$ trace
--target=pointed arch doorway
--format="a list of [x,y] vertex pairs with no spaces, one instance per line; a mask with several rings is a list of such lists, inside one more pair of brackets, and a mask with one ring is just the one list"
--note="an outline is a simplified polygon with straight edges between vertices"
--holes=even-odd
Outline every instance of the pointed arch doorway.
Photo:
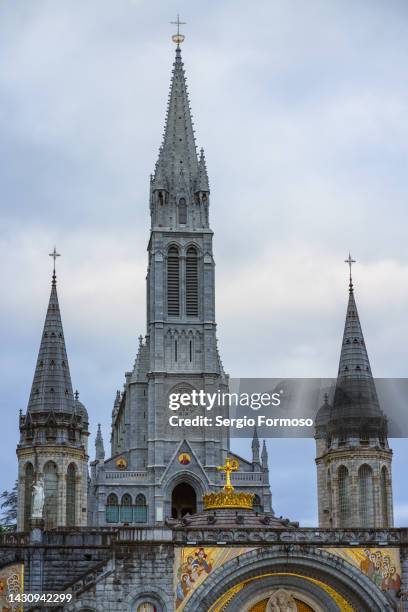
[[174,487],[171,498],[171,508],[172,518],[179,519],[188,514],[195,514],[197,511],[197,498],[195,490],[189,483],[181,482]]

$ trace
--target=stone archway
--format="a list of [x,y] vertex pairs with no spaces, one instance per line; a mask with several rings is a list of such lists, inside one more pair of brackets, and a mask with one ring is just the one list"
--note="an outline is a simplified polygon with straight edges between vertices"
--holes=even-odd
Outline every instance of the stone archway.
[[177,470],[177,473],[170,477],[163,483],[164,501],[164,511],[165,517],[172,517],[172,500],[173,492],[178,485],[183,484],[188,485],[194,491],[196,503],[195,508],[196,508],[195,512],[201,512],[203,508],[203,495],[209,491],[207,484],[203,478],[187,469]]
[[179,519],[187,514],[191,515],[197,513],[197,498],[195,490],[191,485],[185,482],[180,482],[172,489],[171,506],[171,510],[172,518]]
[[238,556],[214,570],[197,589],[185,605],[184,612],[194,612],[208,610],[226,594],[231,594],[224,609],[228,612],[236,610],[247,610],[254,596],[254,592],[262,584],[257,581],[275,578],[275,588],[281,585],[285,579],[289,589],[295,587],[295,583],[313,600],[322,602],[324,609],[331,612],[356,609],[360,612],[386,612],[394,609],[387,598],[374,583],[354,566],[337,556],[320,549],[309,547],[280,545],[275,547],[258,548]]

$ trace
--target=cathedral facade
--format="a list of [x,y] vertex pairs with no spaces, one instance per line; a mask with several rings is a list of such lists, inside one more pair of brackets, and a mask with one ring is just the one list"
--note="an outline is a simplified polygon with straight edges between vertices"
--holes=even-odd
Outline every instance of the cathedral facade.
[[[182,37],[178,34],[164,133],[150,187],[150,226],[146,291],[146,331],[140,342],[133,368],[125,374],[123,390],[117,391],[113,406],[109,457],[98,425],[95,442],[95,456],[88,466],[89,414],[72,387],[54,269],[49,302],[28,407],[19,417],[17,533],[0,535],[0,600],[4,610],[20,609],[10,604],[10,595],[60,593],[59,610],[130,612],[210,611],[217,612],[312,611],[316,612],[408,610],[408,530],[393,528],[391,453],[387,438],[387,420],[379,405],[350,277],[349,296],[337,383],[331,397],[326,397],[316,417],[316,460],[318,487],[319,527],[301,528],[298,523],[274,515],[270,488],[267,449],[254,430],[250,461],[231,452],[229,436],[225,429],[197,428],[192,435],[186,428],[169,426],[169,395],[177,393],[228,391],[229,381],[219,354],[216,332],[213,234],[210,224],[210,189],[203,149],[197,153],[180,45]],[[41,517],[33,513],[33,484],[43,489],[44,499]],[[47,604],[27,599],[27,610],[44,610]],[[185,412],[194,416],[195,406],[185,406]]]

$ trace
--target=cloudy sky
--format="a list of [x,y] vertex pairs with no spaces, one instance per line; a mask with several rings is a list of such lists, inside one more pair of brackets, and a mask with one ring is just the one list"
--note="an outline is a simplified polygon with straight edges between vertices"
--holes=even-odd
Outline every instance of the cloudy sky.
[[[174,49],[170,39],[177,11],[187,24],[183,51],[198,145],[205,148],[211,185],[211,221],[215,236],[218,335],[225,369],[233,376],[332,376],[336,374],[347,298],[347,270],[343,261],[350,250],[358,261],[354,270],[356,294],[374,375],[399,378],[406,376],[408,324],[407,158],[408,138],[406,59],[408,51],[408,8],[406,2],[299,0],[197,2],[130,0],[18,0],[0,1],[0,283],[0,358],[2,441],[0,447],[1,489],[11,486],[15,477],[18,410],[26,408],[49,293],[51,264],[48,254],[55,244],[63,256],[58,262],[59,293],[73,381],[89,411],[93,433],[101,421],[107,446],[112,399],[134,361],[138,335],[145,332],[145,295],[146,249],[149,229],[148,186],[161,138]],[[276,512],[307,524],[317,523],[313,441],[268,441],[273,499]],[[395,523],[408,524],[408,492],[405,484],[408,440],[393,440]]]

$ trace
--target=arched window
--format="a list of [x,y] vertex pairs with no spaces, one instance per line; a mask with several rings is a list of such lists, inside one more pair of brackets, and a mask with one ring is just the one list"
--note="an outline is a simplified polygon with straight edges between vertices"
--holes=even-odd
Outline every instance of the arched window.
[[338,492],[339,514],[339,520],[340,526],[349,526],[350,514],[350,506],[349,483],[349,474],[347,469],[345,466],[341,466],[338,470]]
[[186,254],[186,314],[190,316],[198,316],[198,265],[197,250],[193,247],[189,247]]
[[111,523],[117,523],[119,519],[119,511],[118,500],[117,496],[113,493],[108,495],[106,509],[106,522]]
[[359,468],[358,475],[359,497],[359,526],[364,527],[374,527],[374,500],[373,477],[372,469],[369,465],[365,464]]
[[32,498],[34,479],[34,469],[32,463],[27,463],[25,467],[25,473],[24,496],[24,530],[27,531],[30,529],[30,521],[32,509]]
[[184,226],[187,222],[187,207],[185,198],[181,198],[179,201],[178,208],[178,212],[179,224],[183,224]]
[[76,523],[76,469],[75,465],[71,463],[68,467],[67,471],[66,486],[66,526],[74,526]]
[[179,316],[180,312],[180,263],[179,252],[176,246],[171,246],[168,251],[167,264],[167,311],[169,316]]
[[130,494],[124,494],[122,497],[121,503],[120,514],[120,518],[121,522],[125,522],[128,523],[132,522],[132,500]]
[[381,469],[380,484],[381,510],[382,510],[383,527],[388,527],[389,525],[388,497],[388,472],[385,466]]
[[50,461],[44,466],[44,515],[45,525],[47,529],[51,529],[57,526],[58,481],[57,467],[55,463]]
[[146,499],[143,494],[137,494],[134,509],[134,522],[139,523],[147,523],[147,510]]

